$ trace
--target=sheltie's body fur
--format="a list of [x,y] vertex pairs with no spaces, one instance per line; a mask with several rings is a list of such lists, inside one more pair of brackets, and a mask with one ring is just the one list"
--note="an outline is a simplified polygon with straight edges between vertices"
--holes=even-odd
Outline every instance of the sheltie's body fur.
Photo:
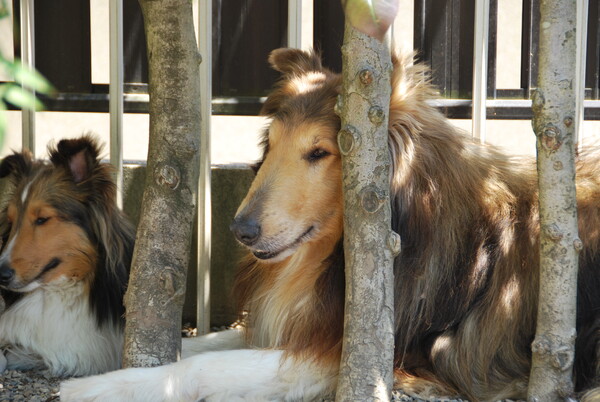
[[5,158],[0,165],[0,177],[11,176],[14,191],[1,217],[3,243],[0,258],[0,285],[8,307],[0,317],[0,346],[4,353],[0,357],[0,369],[18,369],[45,368],[55,375],[87,375],[101,373],[119,368],[123,338],[123,311],[122,298],[126,287],[134,237],[134,229],[117,209],[115,197],[116,191],[111,177],[112,171],[109,165],[101,164],[98,158],[99,146],[91,137],[85,136],[79,139],[60,141],[56,148],[49,149],[50,163],[32,159],[28,152],[16,153]]
[[[402,236],[402,252],[394,261],[396,318],[395,359],[397,385],[412,392],[464,397],[474,401],[525,397],[537,309],[539,232],[535,161],[509,158],[492,147],[477,144],[456,130],[428,101],[435,95],[427,80],[425,69],[407,59],[394,61],[393,92],[390,106],[389,145],[394,165],[390,180],[393,213],[392,228]],[[149,369],[134,369],[63,383],[61,397],[64,401],[101,400],[309,400],[335,389],[342,340],[344,289],[341,165],[336,136],[341,124],[333,109],[341,86],[341,77],[323,68],[318,57],[295,49],[274,50],[269,61],[283,76],[262,109],[272,119],[264,138],[264,154],[254,181],[233,222],[232,229],[237,239],[251,250],[240,269],[234,289],[242,310],[249,310],[245,341],[249,349],[241,349],[242,333],[227,332],[198,339],[195,350],[234,349],[202,353],[171,365]],[[600,157],[585,154],[577,162],[580,237],[584,245],[580,261],[575,379],[577,391],[597,386],[600,313]]]

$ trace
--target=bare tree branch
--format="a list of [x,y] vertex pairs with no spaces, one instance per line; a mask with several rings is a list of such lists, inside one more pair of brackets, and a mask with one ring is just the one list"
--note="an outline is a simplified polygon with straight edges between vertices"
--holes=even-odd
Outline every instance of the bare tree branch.
[[342,129],[338,135],[338,142],[342,156],[344,197],[344,242],[346,282],[346,298],[343,348],[336,400],[389,400],[393,382],[394,330],[393,273],[393,260],[400,247],[400,237],[391,231],[391,212],[389,194],[390,156],[387,143],[389,102],[391,90],[390,74],[392,69],[389,46],[382,42],[357,30],[347,22],[342,50],[343,60],[343,89],[335,109],[342,119]]
[[123,361],[124,367],[160,365],[177,360],[180,348],[181,312],[184,300],[186,273],[190,255],[193,221],[197,195],[199,163],[200,103],[199,67],[200,59],[194,34],[192,4],[185,0],[140,0],[143,15],[148,48],[150,106],[150,135],[147,176],[129,286],[125,299],[126,313],[125,347]]
[[539,185],[540,225],[540,292],[536,335],[532,346],[533,356],[528,395],[529,400],[542,401],[560,401],[573,393],[572,372],[574,354],[578,253],[582,246],[578,233],[574,159],[575,105],[576,40],[575,29],[577,4],[575,0],[542,0],[540,6],[541,10],[538,88],[534,94],[533,101],[534,117],[533,124],[537,139]]

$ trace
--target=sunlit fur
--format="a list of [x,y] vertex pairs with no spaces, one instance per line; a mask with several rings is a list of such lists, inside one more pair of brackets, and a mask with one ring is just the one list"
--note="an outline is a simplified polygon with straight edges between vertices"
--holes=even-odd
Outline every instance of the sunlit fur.
[[15,369],[46,367],[55,375],[82,375],[99,373],[119,368],[122,343],[122,296],[126,286],[134,236],[132,227],[117,209],[111,168],[98,160],[99,146],[93,138],[87,136],[73,140],[64,140],[49,149],[50,161],[33,160],[28,152],[16,153],[5,158],[0,165],[0,177],[9,176],[12,182],[12,194],[0,217],[3,241],[0,257],[0,279],[3,295],[8,304],[7,309],[0,317],[0,344],[3,348],[6,368]]
[[[394,167],[390,181],[393,215],[392,228],[402,236],[402,251],[395,261],[396,348],[395,355],[398,384],[413,392],[463,396],[475,400],[525,397],[536,317],[538,286],[538,207],[535,160],[509,157],[490,146],[477,144],[458,130],[428,102],[436,95],[428,81],[427,70],[407,57],[394,60],[393,89],[389,120],[389,145]],[[265,347],[281,348],[300,358],[316,359],[326,365],[338,365],[341,343],[343,299],[343,254],[339,249],[342,233],[342,201],[340,156],[335,143],[340,122],[333,110],[341,79],[323,68],[316,56],[292,50],[275,51],[269,60],[284,76],[267,100],[263,111],[273,120],[264,137],[264,156],[248,195],[238,210],[236,221],[256,220],[261,228],[260,237],[249,246],[250,252],[237,278],[236,294],[241,296],[240,309],[249,309],[249,342]],[[580,235],[585,247],[580,257],[578,334],[576,366],[576,389],[590,388],[598,380],[596,354],[600,314],[600,159],[597,153],[580,156],[577,163]],[[256,251],[278,251],[288,244],[295,244],[289,258],[257,259]],[[329,155],[310,163],[304,156],[316,148],[323,148]],[[296,238],[311,226],[310,237],[295,245]]]
[[[535,323],[538,274],[538,233],[535,161],[507,157],[492,147],[477,144],[454,128],[428,101],[436,95],[429,84],[426,69],[407,58],[394,60],[393,93],[390,108],[389,145],[393,163],[390,181],[393,214],[392,227],[402,236],[402,251],[394,263],[396,324],[395,364],[397,385],[422,396],[458,396],[474,401],[525,397]],[[240,350],[242,338],[238,331],[198,338],[191,350],[201,353],[171,365],[147,369],[130,369],[97,377],[67,381],[61,385],[61,400],[80,401],[242,400],[309,400],[336,389],[343,326],[344,282],[341,164],[336,138],[341,123],[333,110],[342,79],[324,68],[316,54],[282,48],[271,53],[269,61],[283,76],[264,104],[263,113],[272,120],[264,135],[264,156],[257,166],[257,175],[232,224],[232,232],[249,250],[237,276],[234,293],[238,297],[240,311],[248,311],[245,339],[250,350]],[[578,390],[593,387],[598,378],[597,356],[600,310],[600,208],[600,161],[597,154],[578,158],[578,180],[580,235],[585,247],[580,257],[576,383]]]

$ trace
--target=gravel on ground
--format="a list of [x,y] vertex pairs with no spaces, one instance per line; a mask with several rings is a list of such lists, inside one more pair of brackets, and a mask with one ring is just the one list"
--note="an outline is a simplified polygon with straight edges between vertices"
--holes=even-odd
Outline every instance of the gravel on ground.
[[0,375],[0,401],[47,402],[59,400],[58,394],[60,382],[63,379],[49,375],[47,371],[33,370],[27,371],[7,370]]
[[[21,371],[13,370],[8,370],[0,375],[0,401],[31,402],[46,402],[59,401],[59,389],[60,383],[64,378],[50,376],[46,371],[40,370]],[[429,402],[425,400],[411,397],[400,390],[394,390],[392,397],[392,402]],[[468,401],[460,399],[439,399],[434,402],[468,402]],[[324,402],[332,402],[334,398],[322,400]]]

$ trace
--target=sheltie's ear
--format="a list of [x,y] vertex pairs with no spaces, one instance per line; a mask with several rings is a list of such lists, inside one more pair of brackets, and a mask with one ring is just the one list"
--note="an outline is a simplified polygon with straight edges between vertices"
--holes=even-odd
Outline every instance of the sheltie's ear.
[[323,69],[320,57],[313,50],[307,51],[291,48],[280,48],[272,51],[269,56],[268,60],[272,68],[286,75],[300,75],[304,73],[322,71]]
[[25,175],[29,173],[31,169],[32,163],[32,156],[29,150],[25,150],[20,153],[15,153],[4,158],[0,164],[0,178],[6,177],[12,174],[17,182]]
[[96,139],[90,135],[85,135],[76,139],[65,139],[60,141],[55,148],[49,147],[50,160],[57,167],[64,166],[72,175],[75,183],[81,182],[89,178],[100,162],[98,158],[100,147]]

